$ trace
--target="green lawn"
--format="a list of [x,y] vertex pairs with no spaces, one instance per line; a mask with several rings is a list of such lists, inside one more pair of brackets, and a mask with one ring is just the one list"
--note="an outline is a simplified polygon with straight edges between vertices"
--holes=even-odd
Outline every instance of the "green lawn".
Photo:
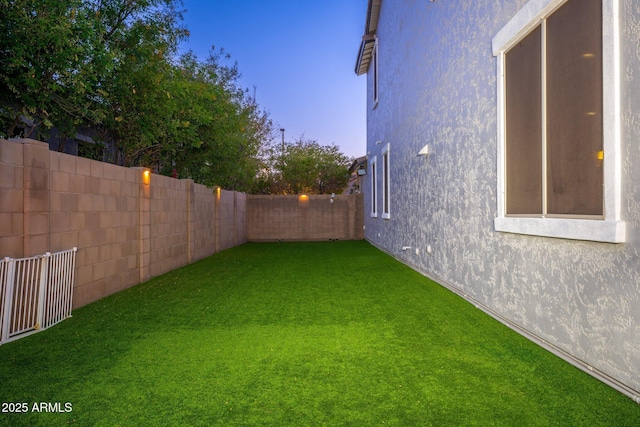
[[[28,403],[29,414],[0,414],[0,425],[51,426],[59,425],[150,426],[172,425],[233,426],[450,426],[483,425],[640,426],[640,405],[519,336],[463,300],[362,241],[354,242],[248,244],[226,251],[75,311],[72,318],[46,331],[0,346],[0,402]],[[31,411],[41,401],[71,412],[40,413]]]

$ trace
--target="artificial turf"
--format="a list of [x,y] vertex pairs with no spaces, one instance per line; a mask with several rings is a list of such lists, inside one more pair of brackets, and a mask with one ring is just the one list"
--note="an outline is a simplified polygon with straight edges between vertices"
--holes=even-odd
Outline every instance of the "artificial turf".
[[[74,311],[73,317],[46,331],[0,346],[0,401],[7,410],[10,403],[27,403],[27,413],[0,413],[0,425],[197,426],[416,426],[483,425],[640,426],[640,405],[533,344],[448,291],[363,241],[348,242],[244,244]],[[42,407],[56,412],[34,412]]]

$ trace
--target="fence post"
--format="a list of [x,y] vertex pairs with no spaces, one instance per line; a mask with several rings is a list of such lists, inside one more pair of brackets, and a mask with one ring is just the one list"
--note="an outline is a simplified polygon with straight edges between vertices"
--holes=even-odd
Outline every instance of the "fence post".
[[76,256],[78,248],[74,246],[70,255],[72,258],[70,263],[65,263],[68,269],[65,275],[66,281],[68,287],[68,291],[63,294],[68,296],[68,300],[65,309],[65,313],[69,314],[65,317],[71,317],[71,314],[73,306],[73,295],[75,276],[75,270]]
[[233,223],[233,242],[234,246],[238,245],[238,233],[237,226],[238,228],[237,221],[237,213],[238,215],[237,208],[237,192],[233,190],[233,211],[232,215]]
[[49,267],[51,256],[51,252],[46,252],[45,255],[40,258],[41,265],[40,270],[40,276],[38,284],[38,303],[37,310],[36,323],[34,329],[40,329],[43,324],[44,307],[46,295],[47,280]]
[[151,276],[150,268],[151,262],[151,173],[150,169],[139,167],[135,169],[139,171],[138,179],[139,185],[139,241],[139,283],[147,281]]
[[187,226],[187,263],[192,263],[196,257],[196,249],[195,242],[196,240],[194,224],[196,219],[195,194],[194,180],[190,179],[181,180],[185,183],[186,193],[186,204]]
[[50,248],[50,155],[48,143],[27,139],[19,140],[23,145],[24,166],[23,171],[23,251],[22,256],[29,257],[43,253]]
[[3,317],[1,320],[2,326],[0,333],[0,344],[8,339],[11,321],[11,312],[13,296],[13,292],[15,277],[15,261],[7,256],[4,260],[7,265],[6,270],[4,291],[3,289],[4,298]]
[[214,217],[213,222],[214,220],[214,253],[218,253],[220,250],[220,242],[221,222],[220,215],[221,193],[221,187],[217,186],[214,188],[215,194]]

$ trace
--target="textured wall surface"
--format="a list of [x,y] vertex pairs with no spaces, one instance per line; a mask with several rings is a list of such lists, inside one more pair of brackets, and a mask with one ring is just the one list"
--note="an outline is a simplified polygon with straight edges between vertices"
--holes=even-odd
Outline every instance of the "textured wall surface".
[[0,140],[0,257],[22,258],[77,247],[74,306],[81,306],[176,268],[246,241],[246,196],[234,192],[213,190],[187,179],[180,180],[152,174],[146,183],[141,168],[126,168],[51,151],[46,143],[26,139],[14,141]]
[[147,182],[141,168],[126,168],[51,151],[45,142],[26,140],[0,140],[0,257],[21,258],[78,247],[73,306],[79,307],[189,263],[250,240],[254,241],[356,239],[363,239],[362,194],[336,195],[332,204],[330,195],[313,195],[303,199],[296,196],[251,196],[217,188],[211,189],[187,179],[180,180],[151,174]]
[[[626,244],[607,244],[502,233],[494,231],[493,221],[497,214],[497,183],[496,58],[492,55],[491,40],[527,1],[523,0],[459,0],[453,1],[383,0],[378,28],[379,102],[375,108],[372,102],[372,71],[368,70],[368,155],[378,159],[378,212],[381,208],[382,169],[380,161],[383,148],[390,143],[391,219],[371,218],[370,182],[364,180],[366,239],[410,265],[449,284],[515,323],[631,388],[640,391],[640,211],[640,3],[634,0],[620,0],[622,77],[622,218],[626,223]],[[416,156],[425,143],[429,145],[429,158]]]
[[252,241],[319,241],[336,239],[341,240],[359,240],[364,238],[362,209],[363,199],[362,194],[352,194],[348,195],[337,195],[333,198],[329,195],[316,195],[304,196],[286,195],[280,196],[246,195],[247,220],[247,240]]

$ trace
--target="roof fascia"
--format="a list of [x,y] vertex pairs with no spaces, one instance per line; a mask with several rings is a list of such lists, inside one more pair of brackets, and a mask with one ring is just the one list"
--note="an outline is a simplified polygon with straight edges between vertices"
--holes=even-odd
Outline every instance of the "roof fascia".
[[356,74],[359,75],[366,73],[370,62],[373,46],[366,46],[369,44],[375,42],[375,36],[377,29],[380,11],[380,8],[382,0],[369,0],[368,3],[364,32],[358,53],[355,69]]

